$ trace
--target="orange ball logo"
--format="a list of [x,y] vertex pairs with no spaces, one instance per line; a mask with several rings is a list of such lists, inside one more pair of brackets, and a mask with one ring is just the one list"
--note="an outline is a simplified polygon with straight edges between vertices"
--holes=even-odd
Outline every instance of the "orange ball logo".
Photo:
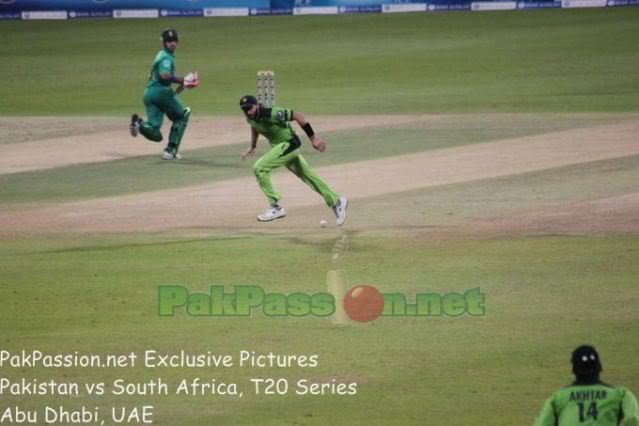
[[359,322],[369,322],[374,320],[380,316],[383,310],[384,304],[383,296],[378,289],[370,285],[363,284],[352,287],[345,296],[343,301],[344,309],[348,316],[353,320]]

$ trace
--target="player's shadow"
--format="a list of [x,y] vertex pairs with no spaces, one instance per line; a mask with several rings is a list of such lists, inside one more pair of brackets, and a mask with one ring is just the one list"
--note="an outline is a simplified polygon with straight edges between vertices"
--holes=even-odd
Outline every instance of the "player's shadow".
[[252,238],[249,236],[233,236],[225,237],[215,236],[217,237],[205,238],[197,238],[176,240],[136,243],[137,242],[106,245],[96,245],[78,246],[60,249],[34,251],[23,254],[28,255],[55,254],[79,252],[112,251],[116,251],[124,249],[149,247],[153,247],[201,243],[209,241],[224,241],[247,240]]

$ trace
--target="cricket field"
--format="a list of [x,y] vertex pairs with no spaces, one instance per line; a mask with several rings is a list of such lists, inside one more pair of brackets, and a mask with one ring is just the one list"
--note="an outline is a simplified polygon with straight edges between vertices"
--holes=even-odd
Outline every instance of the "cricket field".
[[[530,425],[549,394],[571,381],[570,353],[578,344],[594,344],[602,355],[604,381],[639,392],[639,191],[639,8],[313,17],[192,18],[149,20],[93,20],[62,22],[0,22],[3,37],[0,97],[0,352],[41,351],[45,354],[142,354],[149,349],[167,354],[231,354],[231,367],[115,368],[0,366],[0,377],[11,381],[106,383],[104,395],[28,395],[6,386],[0,399],[0,416],[8,406],[37,411],[44,406],[98,409],[109,425],[111,408],[153,406],[155,425]],[[343,288],[369,283],[383,293],[403,294],[409,302],[424,293],[460,293],[479,288],[484,296],[482,315],[384,315],[366,324],[316,315],[270,316],[256,308],[251,315],[197,316],[179,306],[173,315],[159,315],[159,286],[181,286],[193,293],[207,293],[209,286],[251,285],[278,295],[332,293],[334,271],[339,271]],[[325,153],[314,152],[304,137],[303,154],[319,175],[350,200],[347,223],[340,229],[320,197],[285,170],[274,174],[288,217],[261,225],[254,217],[267,206],[248,163],[238,159],[251,134],[238,106],[240,96],[254,91],[257,70],[275,70],[278,104],[303,112],[329,146]],[[163,145],[129,137],[130,113],[143,113],[142,93],[162,29],[173,26],[179,31],[178,72],[199,71],[201,86],[180,96],[193,112],[178,162],[159,158]],[[115,380],[144,384],[160,378],[174,388],[181,380],[237,384],[240,395],[141,394],[117,395]],[[317,357],[317,365],[285,367],[238,366],[241,351]],[[256,394],[252,379],[286,379],[291,388],[282,395]],[[323,395],[296,394],[298,381],[330,385]],[[331,383],[356,383],[356,394],[335,395]]]

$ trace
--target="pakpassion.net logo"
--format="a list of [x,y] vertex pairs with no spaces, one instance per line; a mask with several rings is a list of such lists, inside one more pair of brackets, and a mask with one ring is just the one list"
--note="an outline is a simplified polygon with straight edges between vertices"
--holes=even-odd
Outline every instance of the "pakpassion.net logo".
[[362,284],[351,287],[343,296],[322,292],[310,294],[301,292],[287,294],[279,293],[267,293],[262,287],[253,285],[235,285],[232,292],[225,292],[225,285],[210,285],[207,293],[191,292],[188,288],[178,285],[163,285],[158,287],[158,315],[163,316],[174,316],[180,312],[190,316],[220,316],[241,317],[252,316],[256,311],[270,317],[290,316],[295,317],[310,316],[329,317],[342,310],[351,320],[359,322],[370,322],[381,316],[390,317],[424,317],[441,316],[458,317],[465,314],[471,316],[485,316],[485,294],[478,288],[469,289],[463,293],[417,293],[414,297],[414,302],[408,302],[408,298],[403,293],[382,293],[372,285]]

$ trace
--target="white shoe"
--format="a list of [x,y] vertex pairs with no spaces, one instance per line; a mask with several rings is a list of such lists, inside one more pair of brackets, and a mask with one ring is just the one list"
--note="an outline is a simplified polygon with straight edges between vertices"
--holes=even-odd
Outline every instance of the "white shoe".
[[279,207],[270,207],[263,213],[257,216],[257,220],[261,222],[266,222],[285,217],[286,213],[285,208],[277,206]]
[[164,152],[163,150],[162,159],[165,160],[180,160],[181,158],[182,157],[178,154],[173,154],[165,150]]
[[336,222],[337,226],[341,226],[346,220],[346,212],[348,205],[348,200],[344,197],[340,197],[337,204],[333,209],[336,217]]
[[139,133],[140,121],[141,121],[138,115],[139,114],[133,114],[131,118],[130,126],[129,127],[130,133],[132,137],[137,137]]

